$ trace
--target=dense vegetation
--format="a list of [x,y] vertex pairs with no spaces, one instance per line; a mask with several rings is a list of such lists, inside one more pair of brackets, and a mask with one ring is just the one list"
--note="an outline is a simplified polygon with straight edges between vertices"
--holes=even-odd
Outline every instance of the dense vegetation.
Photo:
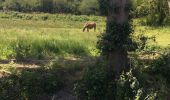
[[[101,62],[97,64],[90,65],[88,68],[90,62],[95,62],[89,58],[99,56],[99,52],[96,48],[97,37],[99,33],[103,31],[105,26],[105,18],[96,16],[80,16],[60,14],[29,14],[14,12],[9,12],[5,13],[0,13],[0,19],[1,23],[0,34],[1,38],[0,43],[0,59],[3,60],[13,59],[22,60],[30,60],[30,59],[34,61],[39,60],[55,60],[55,63],[51,62],[40,66],[44,66],[37,69],[29,69],[17,70],[15,63],[11,62],[10,64],[5,66],[1,65],[0,70],[11,74],[8,75],[4,74],[7,77],[1,78],[0,84],[1,88],[0,93],[1,93],[0,97],[6,100],[12,100],[16,98],[22,99],[24,98],[36,100],[44,94],[50,95],[56,92],[62,88],[64,82],[63,78],[67,78],[63,76],[60,80],[62,69],[63,71],[63,65],[60,60],[57,60],[58,57],[65,57],[76,56],[87,57],[91,60],[83,64],[78,62],[71,62],[64,66],[68,71],[66,73],[75,73],[81,69],[83,65],[86,69],[82,79],[75,87],[75,92],[78,98],[92,98],[94,97],[99,98],[112,97],[120,98],[120,100],[124,97],[130,98],[155,98],[158,96],[163,98],[167,96],[167,91],[169,91],[169,86],[168,88],[169,81],[168,77],[169,63],[168,49],[164,51],[164,48],[168,47],[170,34],[169,33],[169,26],[160,27],[154,28],[155,27],[145,26],[141,25],[140,19],[135,19],[133,23],[135,27],[134,26],[134,30],[133,39],[138,42],[139,47],[137,51],[128,53],[132,57],[131,61],[132,72],[126,73],[121,76],[119,80],[116,81],[116,83],[112,83],[112,81],[107,81],[105,69],[105,62]],[[83,33],[82,30],[83,23],[87,21],[96,21],[98,25],[97,32],[92,31],[88,33]],[[112,94],[115,89],[113,84],[117,84],[120,86],[115,88],[119,90],[116,94]],[[103,89],[103,92],[99,93],[99,89]],[[154,55],[155,54],[151,52],[158,52],[158,54]],[[145,37],[145,41],[141,40]],[[66,77],[71,77],[70,74]],[[161,82],[155,80],[162,80]],[[159,55],[161,54],[165,56]],[[155,99],[148,99],[153,100]]]
[[169,99],[169,88],[170,90],[169,83],[170,85],[169,80],[168,76],[169,76],[168,72],[166,72],[170,70],[169,62],[170,63],[169,51],[165,51],[166,53],[159,58],[149,62],[152,64],[149,64],[144,61],[138,60],[140,61],[136,60],[133,59],[133,61],[131,65],[131,69],[130,71],[126,73],[122,73],[119,78],[115,81],[116,80],[109,80],[107,76],[107,74],[105,62],[100,63],[102,62],[97,63],[97,65],[88,67],[86,69],[82,79],[75,85],[75,92],[78,99],[79,100],[93,100],[94,98],[98,100],[111,100],[109,99],[118,100],[156,100],[154,99],[163,100],[167,100],[168,97]]
[[[99,8],[107,8],[105,1],[106,0],[28,0],[0,0],[0,10],[9,11],[9,10],[23,12],[39,12],[58,13],[69,13],[74,14],[93,15],[106,15],[107,11],[106,9],[103,9],[103,11],[100,11]],[[170,21],[169,14],[169,9],[167,0],[132,0],[133,4],[133,13],[132,11],[133,16],[138,18],[144,17],[146,18],[142,21],[146,24],[151,25],[162,25],[169,24],[169,19]],[[99,3],[101,4],[103,5],[99,5]]]
[[25,12],[40,12],[57,13],[64,13],[81,14],[98,14],[99,10],[98,4],[97,0],[28,0],[0,0],[0,9],[7,10],[11,10]]
[[[100,8],[99,3],[102,3],[102,6],[100,7],[104,8],[107,4],[106,5],[105,0],[28,0],[0,0],[0,10],[11,10],[25,12],[39,12],[58,13],[63,13],[82,14],[91,14],[95,15],[102,14],[102,15],[105,13],[100,13],[99,8]],[[168,7],[167,0],[132,0],[133,4],[134,12],[133,12],[135,17],[141,17],[146,16],[152,13],[158,14],[161,13],[165,13],[167,14]],[[107,12],[106,10],[103,12]],[[161,11],[164,10],[163,12]],[[149,4],[151,5],[148,5]]]
[[[128,35],[133,33],[132,25],[127,22],[129,18],[128,14],[130,14],[128,9],[123,10],[125,5],[130,0],[126,0],[126,3],[122,1],[123,2],[118,2],[115,0],[106,1],[104,0],[100,0],[107,3],[105,7],[101,8],[103,12],[107,11],[106,16],[107,14],[107,24],[105,33],[103,33],[99,41],[99,48],[101,51],[103,59],[98,61],[95,66],[88,67],[85,72],[82,78],[75,86],[75,92],[78,100],[157,100],[164,100],[169,99],[169,81],[167,76],[170,76],[167,72],[170,67],[169,47],[166,51],[154,47],[154,51],[150,50],[148,54],[144,49],[146,46],[148,39],[150,39],[156,42],[156,36],[148,38],[144,36],[138,37],[140,38],[136,40],[141,40],[141,47],[137,44],[137,51],[140,52],[144,51],[145,53],[141,56],[148,55],[154,57],[149,59],[141,58],[132,58],[136,56],[128,54],[130,60],[131,61],[127,60],[127,51],[131,49],[132,41],[133,36]],[[146,15],[147,17],[146,23],[149,25],[163,25],[165,18],[168,16],[169,12],[166,13],[165,3],[165,1],[167,5],[167,1],[161,0],[155,1],[151,0],[149,9],[150,14]],[[136,50],[133,50],[128,52],[131,53]],[[103,6],[102,2],[100,6]],[[127,8],[131,8],[128,5]],[[148,17],[152,17],[149,20]],[[166,53],[160,53],[161,51]],[[155,21],[152,20],[153,17]],[[162,80],[160,81],[157,80]]]
[[[67,90],[79,100],[160,100],[169,100],[170,84],[169,74],[170,68],[170,25],[170,18],[168,12],[168,8],[166,0],[133,0],[133,16],[132,23],[130,23],[130,27],[134,32],[130,37],[135,43],[135,50],[129,50],[128,54],[130,69],[128,72],[124,72],[114,80],[115,79],[108,78],[107,61],[101,56],[101,51],[110,49],[105,45],[102,47],[98,45],[96,46],[98,40],[100,40],[106,26],[106,18],[101,16],[95,16],[98,15],[107,15],[107,12],[105,12],[107,8],[105,0],[84,0],[0,0],[0,9],[4,12],[0,12],[0,73],[0,100],[48,100],[55,99],[55,95],[57,95],[59,90]],[[83,32],[82,31],[83,24],[89,21],[93,21],[97,23],[97,31]],[[102,7],[106,8],[102,12],[98,9]],[[81,14],[79,15],[73,15],[75,14]],[[99,5],[100,3],[104,5]],[[111,36],[106,37],[110,38]]]

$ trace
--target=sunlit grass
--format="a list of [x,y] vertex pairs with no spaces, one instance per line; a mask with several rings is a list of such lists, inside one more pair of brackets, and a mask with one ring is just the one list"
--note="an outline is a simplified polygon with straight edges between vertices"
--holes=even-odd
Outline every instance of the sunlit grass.
[[135,32],[136,36],[138,34],[144,34],[146,36],[150,37],[155,36],[156,38],[157,47],[158,46],[163,47],[167,47],[170,43],[170,26],[159,27],[155,27],[143,26],[138,26],[135,28]]
[[[26,42],[20,45],[25,45],[27,44],[32,46],[31,51],[31,56],[36,58],[38,54],[38,49],[42,49],[39,52],[47,53],[49,54],[49,53],[53,55],[56,53],[57,55],[62,54],[66,55],[68,54],[81,56],[82,55],[86,56],[89,55],[96,55],[96,52],[93,51],[96,49],[96,45],[97,37],[102,29],[101,29],[96,32],[90,31],[92,32],[86,33],[88,32],[82,32],[83,22],[73,22],[63,22],[61,21],[60,23],[48,21],[42,21],[22,20],[16,20],[0,19],[2,23],[0,25],[0,36],[1,38],[0,43],[2,46],[2,48],[5,48],[9,46],[15,47],[19,41]],[[0,51],[4,53],[4,49],[1,49]],[[98,23],[98,25],[102,25],[104,23]],[[0,58],[8,58],[4,56]],[[69,23],[73,23],[70,26]],[[80,25],[78,27],[77,23],[78,24]],[[53,50],[50,49],[54,48],[53,49]],[[60,51],[57,50],[60,49]]]
[[[24,56],[31,56],[32,58],[36,58],[40,59],[44,57],[48,56],[47,58],[52,56],[63,55],[89,56],[94,56],[98,55],[97,49],[96,48],[97,36],[104,31],[105,27],[105,19],[104,17],[92,16],[82,16],[68,15],[46,14],[22,14],[18,16],[23,16],[25,17],[19,18],[21,17],[15,17],[13,18],[8,16],[3,18],[2,16],[7,16],[8,14],[3,15],[3,13],[0,13],[0,48],[0,59],[8,59],[8,58],[16,56],[16,51],[13,49],[19,44],[17,43],[21,42],[19,45],[27,46],[31,45],[30,49],[30,54]],[[162,47],[167,47],[170,42],[170,28],[169,26],[163,27],[155,27],[143,26],[139,24],[138,20],[135,20],[135,35],[142,34],[143,34],[149,37],[156,36],[156,45]],[[97,25],[97,30],[95,33],[92,29],[90,32],[82,32],[82,30],[83,24],[87,21],[96,21]],[[46,16],[49,18],[46,20],[42,20],[42,16]],[[29,20],[25,16],[33,16]],[[36,56],[39,55],[39,57]],[[24,48],[19,48],[22,49]]]

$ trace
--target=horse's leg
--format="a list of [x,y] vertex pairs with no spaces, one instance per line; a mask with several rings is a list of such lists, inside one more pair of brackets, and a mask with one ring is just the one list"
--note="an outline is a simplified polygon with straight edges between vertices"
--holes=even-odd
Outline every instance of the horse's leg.
[[94,26],[94,32],[96,32],[96,26]]
[[89,32],[89,28],[87,28],[87,32]]
[[83,29],[83,33],[86,29],[86,28],[85,26]]

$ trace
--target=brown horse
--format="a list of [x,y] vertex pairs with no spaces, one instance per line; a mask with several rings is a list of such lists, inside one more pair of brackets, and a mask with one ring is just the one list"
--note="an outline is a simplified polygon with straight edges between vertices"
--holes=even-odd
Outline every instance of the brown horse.
[[89,32],[89,28],[90,29],[94,28],[94,31],[96,31],[96,23],[94,22],[87,22],[86,24],[85,22],[83,29],[83,33],[87,28],[87,32]]

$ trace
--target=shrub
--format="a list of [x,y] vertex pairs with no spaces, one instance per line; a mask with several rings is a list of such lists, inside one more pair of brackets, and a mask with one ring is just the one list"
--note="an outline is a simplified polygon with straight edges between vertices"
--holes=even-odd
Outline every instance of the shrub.
[[[41,2],[41,0],[28,0],[30,1],[26,0],[18,0],[18,1],[20,5],[22,13],[23,12],[28,12],[35,11],[39,11],[43,10],[42,7],[43,6]],[[51,6],[50,5],[50,7],[51,7]]]
[[152,69],[150,69],[151,73],[155,74],[160,75],[166,79],[169,84],[170,82],[170,78],[169,80],[170,72],[169,74],[170,70],[170,52],[169,48],[165,49],[164,48],[164,53],[163,54],[160,58],[155,60],[156,61],[153,61],[150,68]]
[[88,67],[83,77],[75,86],[75,93],[77,97],[78,100],[112,100],[110,99],[117,100],[127,100],[135,98],[136,92],[134,92],[138,90],[138,82],[136,78],[130,72],[126,74],[122,74],[119,79],[115,80],[111,80],[107,78],[107,74],[106,69],[103,65],[102,63],[98,64],[97,64],[95,68],[95,66],[91,67]]
[[150,0],[133,0],[133,6],[134,12],[133,10],[134,16],[135,17],[139,17],[137,18],[147,16],[150,12],[149,11],[149,7],[148,3],[150,3]]
[[15,75],[11,75],[13,76],[1,78],[0,81],[0,99],[3,100],[13,100],[17,98],[18,99],[23,99],[22,95],[21,97],[21,93],[18,77]]
[[104,97],[105,99],[105,94],[107,87],[107,81],[106,72],[104,68],[99,65],[95,65],[98,67],[91,66],[93,67],[88,67],[85,72],[82,79],[75,85],[75,93],[77,97],[78,100],[95,100],[93,99],[101,100],[105,100]]
[[168,17],[169,13],[169,9],[167,0],[151,0],[150,5],[151,3],[150,8],[150,13],[147,17],[147,24],[150,25],[155,25],[153,26],[158,25],[162,25],[167,22],[164,21],[168,21],[165,19]]
[[23,71],[19,77],[21,78],[19,78],[20,80],[20,84],[22,92],[26,94],[23,95],[25,95],[29,98],[31,99],[31,98],[35,97],[39,94],[47,93],[48,94],[54,93],[62,88],[62,83],[57,75],[57,72],[53,73],[54,72],[50,71],[41,70],[40,72],[34,71]]
[[49,95],[58,91],[63,87],[63,83],[59,77],[57,71],[59,70],[55,69],[47,69],[49,70],[42,68],[33,70],[29,69],[25,69],[18,71],[18,69],[15,73],[11,73],[11,75],[5,77],[1,77],[0,80],[0,99],[3,100],[22,100],[26,99],[31,100],[37,100],[37,97],[40,95],[46,94]]
[[0,10],[4,9],[3,8],[3,0],[0,0]]
[[20,4],[19,4],[18,0],[6,0],[3,5],[4,9],[6,10],[6,9],[10,10],[19,11],[21,10]]
[[79,11],[83,14],[91,15],[91,14],[95,15],[99,14],[99,2],[96,0],[83,0],[80,5],[79,7]]
[[85,71],[85,72],[82,78],[75,86],[75,93],[77,97],[78,100],[153,100],[157,99],[160,100],[164,100],[167,98],[168,94],[168,85],[170,81],[168,77],[170,76],[169,74],[170,68],[169,63],[170,59],[169,54],[169,53],[165,55],[167,56],[163,56],[159,59],[155,61],[146,68],[144,68],[142,62],[135,62],[133,61],[131,68],[132,68],[129,72],[125,73],[123,73],[116,79],[108,79],[107,74],[106,68],[104,63],[97,63],[97,65],[92,67],[88,67]]
[[67,4],[67,1],[59,0],[54,0],[53,9],[54,7],[53,12],[58,13],[66,13],[71,12],[71,6],[68,2]]

